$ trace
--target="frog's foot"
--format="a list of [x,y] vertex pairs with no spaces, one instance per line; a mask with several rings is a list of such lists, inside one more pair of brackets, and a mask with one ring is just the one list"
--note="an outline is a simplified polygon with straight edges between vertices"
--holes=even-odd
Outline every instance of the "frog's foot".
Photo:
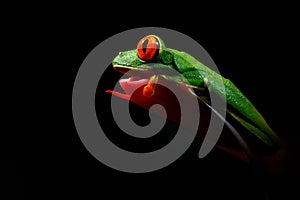
[[148,83],[143,89],[143,95],[146,97],[152,97],[154,95],[156,86],[158,82],[158,77],[160,76],[155,75],[153,76],[149,79]]
[[107,90],[105,91],[114,95],[124,99],[126,100],[130,100],[131,97],[135,91],[139,88],[148,84],[149,80],[150,79],[142,78],[141,78],[137,76],[133,76],[125,79],[120,79],[119,82],[120,85],[124,92],[125,93],[121,93],[116,91],[111,90]]

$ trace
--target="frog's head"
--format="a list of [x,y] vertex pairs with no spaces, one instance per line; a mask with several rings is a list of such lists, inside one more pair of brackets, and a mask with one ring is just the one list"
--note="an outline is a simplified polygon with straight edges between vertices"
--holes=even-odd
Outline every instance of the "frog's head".
[[136,49],[120,52],[118,56],[116,56],[112,62],[113,68],[118,71],[124,73],[128,72],[129,70],[135,72],[140,72],[143,74],[153,74],[156,70],[160,69],[169,68],[174,68],[171,66],[172,62],[172,56],[170,52],[165,48],[165,44],[158,36],[154,35],[148,35],[141,39],[138,43]]
[[[121,52],[116,56],[112,62],[113,68],[117,71],[130,76],[129,78],[123,78],[119,80],[119,85],[123,91],[107,90],[105,91],[113,95],[132,102],[146,109],[150,109],[151,106],[155,104],[163,105],[168,114],[168,119],[177,122],[181,120],[179,113],[177,109],[178,105],[174,95],[170,89],[166,86],[178,87],[178,92],[179,96],[186,96],[190,95],[188,86],[183,85],[179,85],[169,80],[162,78],[162,75],[170,74],[173,70],[173,55],[170,49],[166,48],[164,42],[158,37],[154,35],[148,35],[139,41],[136,49]],[[161,115],[160,110],[155,114]],[[190,97],[194,99],[194,96]]]

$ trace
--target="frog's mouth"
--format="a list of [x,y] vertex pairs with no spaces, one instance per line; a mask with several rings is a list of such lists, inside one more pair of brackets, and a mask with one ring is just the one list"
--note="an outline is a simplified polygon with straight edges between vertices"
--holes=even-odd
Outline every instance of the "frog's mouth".
[[121,65],[115,64],[117,65],[113,65],[114,70],[115,70],[124,74],[133,75],[131,76],[141,75],[148,76],[148,77],[154,74],[153,72],[148,69],[139,68],[128,66]]

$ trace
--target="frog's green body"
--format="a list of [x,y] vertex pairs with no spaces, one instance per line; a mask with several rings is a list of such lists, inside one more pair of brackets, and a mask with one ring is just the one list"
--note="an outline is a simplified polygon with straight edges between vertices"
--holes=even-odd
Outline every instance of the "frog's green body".
[[[230,105],[227,112],[246,128],[270,147],[278,147],[280,142],[278,137],[266,122],[264,118],[247,98],[243,94],[230,80],[223,77],[219,74],[206,66],[192,56],[187,53],[166,47],[161,39],[156,36],[152,35],[146,37],[155,37],[160,44],[160,51],[151,60],[146,61],[140,58],[137,49],[122,52],[113,60],[112,64],[116,70],[121,71],[131,69],[151,72],[154,74],[159,75],[166,79],[185,84],[191,88],[197,90],[207,89],[217,94]],[[203,93],[203,95],[199,95],[199,98],[204,101],[209,103],[209,94],[207,97],[207,93]],[[168,68],[178,71],[185,79],[180,76],[168,73]]]

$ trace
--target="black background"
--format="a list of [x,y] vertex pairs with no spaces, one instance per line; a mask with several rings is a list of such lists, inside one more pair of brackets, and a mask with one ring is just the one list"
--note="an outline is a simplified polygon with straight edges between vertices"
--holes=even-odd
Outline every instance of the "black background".
[[[39,134],[31,142],[30,151],[21,162],[26,166],[16,174],[14,183],[18,183],[17,192],[27,197],[66,199],[78,197],[84,199],[110,199],[114,198],[129,199],[170,199],[176,197],[180,199],[218,199],[222,198],[241,199],[265,199],[263,193],[267,193],[270,199],[291,199],[293,195],[298,195],[296,190],[299,186],[299,167],[298,157],[300,144],[298,126],[298,97],[299,87],[296,71],[299,65],[297,59],[299,41],[296,29],[298,17],[292,5],[270,4],[266,5],[258,4],[216,4],[209,5],[184,2],[161,4],[155,1],[127,2],[114,2],[112,6],[103,3],[79,2],[60,3],[53,1],[38,5],[37,14],[33,15],[35,32],[32,38],[37,39],[39,64],[36,73],[37,78],[35,91],[39,97],[35,106],[40,112],[34,124]],[[227,154],[214,150],[204,159],[197,158],[197,147],[191,149],[180,159],[166,168],[146,174],[133,174],[116,171],[100,163],[85,149],[75,129],[72,116],[72,89],[76,74],[82,62],[91,50],[104,40],[113,35],[129,29],[148,26],[163,27],[179,31],[191,37],[201,44],[212,57],[223,76],[231,79],[249,98],[263,114],[271,126],[283,140],[283,147],[276,155],[266,159],[265,170],[258,180],[263,188],[261,192],[250,166]],[[112,75],[117,72],[110,71]]]

